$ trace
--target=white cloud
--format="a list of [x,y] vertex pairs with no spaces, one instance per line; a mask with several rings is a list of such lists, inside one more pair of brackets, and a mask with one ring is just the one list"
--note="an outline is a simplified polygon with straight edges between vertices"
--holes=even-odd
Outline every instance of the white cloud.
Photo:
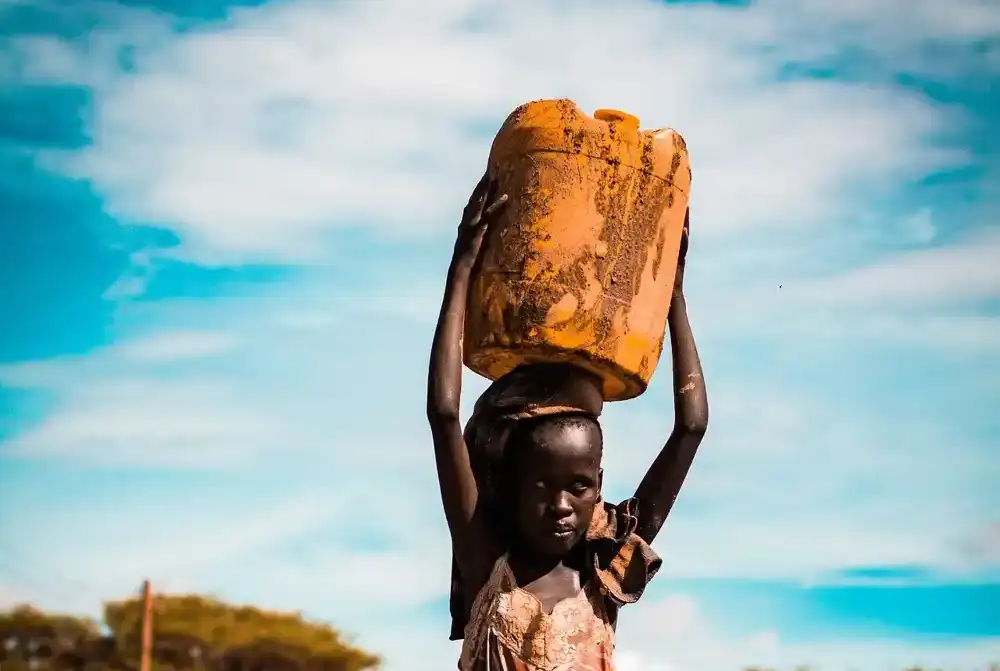
[[[206,584],[200,577],[219,567],[231,566],[273,546],[336,523],[346,513],[343,500],[316,491],[294,494],[279,500],[263,497],[257,502],[235,499],[230,496],[175,497],[168,503],[149,493],[138,492],[125,498],[111,496],[109,501],[84,500],[71,507],[42,502],[29,520],[4,518],[4,547],[0,555],[0,570],[18,580],[7,601],[31,603],[46,609],[98,616],[102,602],[130,595],[144,579],[149,579],[158,591],[172,592],[199,591],[211,594],[215,586]],[[42,539],[32,535],[32,524],[44,524],[49,533]]]
[[973,562],[1000,565],[1000,521],[996,521],[983,527],[961,543],[961,548]]
[[[782,640],[781,632],[765,626],[752,635],[740,637],[725,633],[703,614],[696,600],[686,595],[677,594],[655,602],[622,610],[616,659],[619,671],[721,671],[753,668],[790,670],[804,665],[828,671],[894,671],[915,666],[953,670],[982,669],[1000,656],[1000,639],[989,638],[967,641],[924,641],[899,638],[877,638],[861,641],[846,639],[834,642],[807,642]],[[739,612],[745,607],[734,602],[734,612]]]
[[924,207],[917,211],[906,220],[905,226],[916,243],[921,244],[928,244],[933,242],[938,232],[934,224],[933,218],[933,214],[930,208]]
[[[980,227],[956,240],[914,247],[911,231],[894,240],[895,250],[872,255],[869,246],[844,234],[835,244],[823,238],[816,244],[796,245],[770,253],[745,249],[738,255],[717,254],[719,250],[698,248],[691,272],[699,273],[689,292],[693,319],[699,329],[712,335],[727,333],[732,341],[741,341],[747,336],[762,335],[803,348],[816,349],[824,345],[879,348],[891,343],[918,352],[936,351],[949,355],[993,361],[1000,347],[1000,318],[987,306],[1000,295],[1000,238],[995,227]],[[803,260],[814,257],[821,269],[809,268]],[[854,256],[869,257],[865,263],[844,261]],[[824,245],[829,244],[829,255],[819,256]],[[797,261],[784,256],[795,249]]]
[[139,250],[129,255],[129,265],[125,272],[105,290],[102,296],[106,301],[117,301],[143,295],[146,290],[150,280],[155,272],[154,255],[146,250]]
[[[689,141],[695,170],[694,206],[704,231],[808,225],[854,211],[846,195],[886,177],[912,178],[965,157],[935,145],[934,135],[947,128],[953,112],[892,88],[824,80],[779,81],[776,58],[798,55],[804,43],[827,54],[873,34],[883,39],[887,31],[911,48],[934,36],[955,37],[957,17],[980,11],[977,0],[966,0],[942,21],[929,11],[907,13],[913,30],[901,31],[891,15],[872,10],[858,32],[858,13],[824,3],[759,2],[746,9],[676,6],[633,0],[616,4],[614,11],[596,2],[578,2],[568,16],[558,3],[494,3],[486,7],[462,0],[413,9],[405,1],[385,0],[377,3],[282,3],[235,12],[226,24],[165,40],[163,23],[149,18],[122,23],[111,37],[138,46],[136,73],[115,73],[114,59],[93,51],[77,55],[91,70],[101,63],[110,70],[74,73],[65,44],[25,42],[38,65],[20,74],[22,78],[83,79],[95,85],[94,145],[53,165],[91,181],[121,220],[166,224],[181,234],[183,255],[203,262],[314,259],[327,247],[331,228],[362,225],[408,236],[441,231],[452,223],[485,161],[492,133],[514,105],[538,97],[571,96],[588,109],[609,105],[631,110],[648,124],[677,126]],[[791,36],[825,21],[831,22],[806,43]]]
[[937,668],[958,671],[966,669],[984,669],[1000,655],[1000,641],[994,639],[974,640],[970,642],[922,642],[888,638],[860,642],[849,640],[830,643],[799,643],[781,641],[780,631],[764,630],[744,638],[722,635],[703,620],[683,636],[674,636],[658,630],[650,630],[641,638],[633,635],[632,621],[625,620],[624,615],[617,659],[619,671],[722,671],[753,668],[774,669],[818,668],[827,671],[891,671],[910,668]]
[[169,362],[181,359],[200,358],[225,352],[233,347],[235,343],[232,335],[224,333],[185,331],[177,331],[157,334],[141,340],[125,344],[121,349],[121,354],[127,358],[146,362]]
[[[766,4],[770,5],[775,15],[774,37],[784,43],[793,45],[803,57],[836,57],[844,47],[858,48],[883,60],[885,66],[904,64],[909,71],[936,74],[954,74],[953,68],[969,67],[968,61],[942,59],[928,46],[961,48],[967,57],[973,55],[980,42],[995,36],[1000,30],[1000,17],[992,0],[965,0],[945,5],[935,0],[888,0],[875,5],[859,0],[840,2],[797,3],[792,0],[769,0]],[[996,50],[986,45],[983,55],[995,54]]]
[[154,379],[111,379],[64,389],[56,412],[36,427],[4,443],[4,453],[15,458],[20,456],[77,459],[106,464],[200,466],[249,464],[260,451],[273,449],[282,442],[282,431],[265,410],[245,400],[241,385],[232,381],[207,378],[186,377],[179,381],[158,381]]
[[897,254],[870,266],[851,270],[841,275],[818,281],[815,286],[791,287],[789,293],[801,293],[802,299],[846,303],[854,307],[868,303],[926,303],[946,300],[953,302],[967,302],[1000,297],[1000,228],[980,229],[971,239],[955,244]]

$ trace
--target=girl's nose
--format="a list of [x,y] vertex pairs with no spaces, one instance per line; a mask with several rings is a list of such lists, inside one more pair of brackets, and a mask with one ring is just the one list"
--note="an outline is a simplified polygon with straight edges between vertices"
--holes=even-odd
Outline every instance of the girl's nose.
[[558,517],[566,517],[572,514],[573,510],[568,493],[561,492],[555,496],[553,503],[552,508]]

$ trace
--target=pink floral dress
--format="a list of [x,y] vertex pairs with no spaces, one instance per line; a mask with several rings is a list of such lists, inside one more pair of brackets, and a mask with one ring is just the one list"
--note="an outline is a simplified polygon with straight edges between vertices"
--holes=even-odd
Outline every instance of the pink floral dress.
[[615,634],[604,595],[593,579],[577,596],[565,599],[556,604],[551,613],[545,613],[539,600],[531,593],[517,586],[505,555],[498,559],[490,577],[475,599],[464,634],[464,640],[459,671],[612,671]]

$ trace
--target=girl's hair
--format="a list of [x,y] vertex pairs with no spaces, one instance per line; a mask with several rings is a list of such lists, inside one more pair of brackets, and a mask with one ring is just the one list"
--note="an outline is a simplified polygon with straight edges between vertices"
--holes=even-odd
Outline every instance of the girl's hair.
[[[603,433],[599,422],[594,416],[583,412],[566,412],[561,414],[534,417],[518,421],[508,435],[501,458],[505,475],[515,471],[518,464],[530,457],[529,451],[532,446],[531,435],[534,430],[542,424],[550,424],[560,428],[568,428],[574,426],[587,425],[595,428],[603,440]],[[603,441],[600,448],[603,449]]]

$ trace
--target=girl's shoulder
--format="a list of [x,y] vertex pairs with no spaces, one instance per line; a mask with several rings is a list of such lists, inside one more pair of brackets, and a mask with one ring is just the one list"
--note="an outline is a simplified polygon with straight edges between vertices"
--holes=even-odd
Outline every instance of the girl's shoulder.
[[616,506],[605,502],[599,503],[587,535],[588,549],[593,559],[594,573],[602,594],[618,607],[635,602],[640,598],[646,586],[659,570],[662,560],[645,540],[635,533],[638,521],[635,515],[636,499],[629,499]]

